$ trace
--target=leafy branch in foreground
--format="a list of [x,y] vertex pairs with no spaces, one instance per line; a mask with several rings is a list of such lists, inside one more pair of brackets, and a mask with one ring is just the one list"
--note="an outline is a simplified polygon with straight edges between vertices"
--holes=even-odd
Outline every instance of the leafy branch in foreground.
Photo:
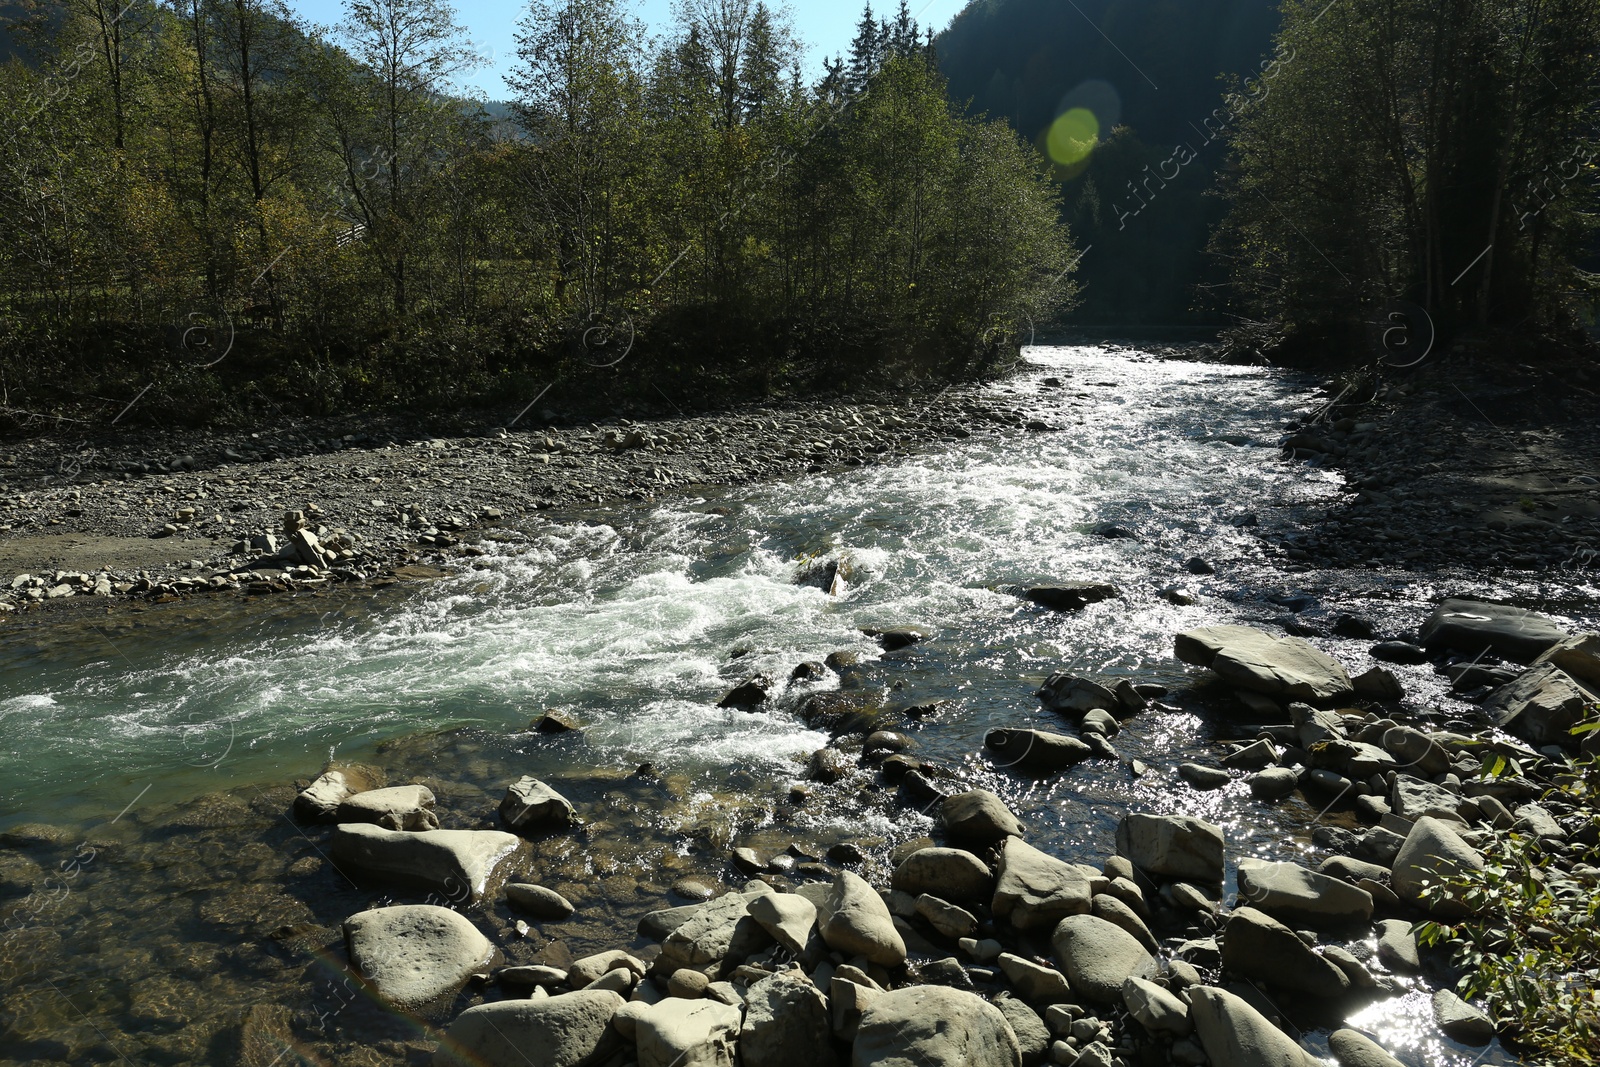
[[[1464,997],[1481,998],[1502,1032],[1519,1044],[1549,1057],[1541,1062],[1582,1065],[1600,1064],[1600,869],[1595,864],[1600,858],[1600,756],[1590,755],[1563,768],[1544,797],[1545,806],[1567,810],[1579,825],[1563,849],[1552,848],[1535,834],[1510,830],[1495,834],[1485,849],[1485,865],[1429,889],[1430,898],[1451,897],[1464,905],[1472,917],[1452,923],[1429,921],[1415,930],[1420,945],[1448,947],[1454,964],[1467,970],[1458,987]],[[1500,779],[1522,775],[1503,757],[1484,765],[1485,777]],[[1572,733],[1586,736],[1600,729],[1600,705]]]

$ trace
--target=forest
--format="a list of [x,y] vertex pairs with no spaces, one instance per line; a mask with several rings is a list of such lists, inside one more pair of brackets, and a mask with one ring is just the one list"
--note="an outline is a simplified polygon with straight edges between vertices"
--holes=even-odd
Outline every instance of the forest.
[[170,3],[71,0],[38,6],[10,22],[13,58],[0,69],[0,112],[9,116],[0,151],[0,400],[15,420],[42,409],[108,416],[143,390],[136,417],[202,422],[263,405],[326,413],[383,404],[457,405],[534,396],[557,379],[587,390],[659,393],[677,404],[860,384],[896,385],[977,375],[1014,356],[1020,336],[1073,300],[1074,252],[1047,167],[1005,122],[965,117],[949,102],[929,38],[906,11],[866,23],[850,53],[809,83],[787,17],[756,1],[696,0],[680,5],[672,32],[653,39],[620,0],[534,0],[518,26],[518,60],[504,109],[453,90],[478,60],[454,11],[440,0],[350,0],[338,27],[309,27],[276,0],[186,0]]

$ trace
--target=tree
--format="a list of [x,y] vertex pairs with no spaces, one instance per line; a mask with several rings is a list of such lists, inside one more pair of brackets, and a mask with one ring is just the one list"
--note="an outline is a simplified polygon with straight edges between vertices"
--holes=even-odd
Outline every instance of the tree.
[[851,44],[847,82],[848,90],[853,94],[864,92],[872,75],[876,72],[883,59],[885,42],[882,27],[873,12],[871,4],[868,0],[857,28],[857,33]]

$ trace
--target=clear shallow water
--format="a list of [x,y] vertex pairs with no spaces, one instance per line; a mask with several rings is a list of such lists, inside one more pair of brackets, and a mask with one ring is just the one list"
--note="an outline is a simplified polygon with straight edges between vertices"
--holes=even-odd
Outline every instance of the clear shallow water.
[[[542,875],[576,900],[593,926],[527,944],[529,954],[614,945],[683,872],[723,878],[726,846],[898,839],[922,832],[927,820],[881,803],[863,775],[792,806],[784,797],[826,735],[805,728],[784,693],[767,712],[717,709],[726,690],[758,671],[782,682],[796,664],[845,648],[872,660],[859,684],[888,689],[891,706],[950,701],[935,719],[905,725],[920,755],[1005,795],[1043,846],[1094,863],[1111,851],[1114,823],[1126,809],[1202,814],[1226,826],[1232,856],[1300,853],[1319,812],[1299,802],[1265,810],[1239,785],[1205,794],[1174,784],[1173,768],[1235,732],[1254,732],[1191,703],[1131,720],[1115,744],[1153,767],[1144,779],[1099,760],[1039,782],[994,767],[979,754],[983,732],[995,725],[1057,726],[1031,692],[1058,668],[1183,687],[1191,674],[1170,657],[1174,632],[1218,621],[1265,622],[1288,613],[1267,596],[1307,590],[1329,610],[1352,610],[1399,629],[1419,623],[1428,603],[1448,591],[1511,593],[1560,608],[1579,601],[1564,586],[1375,574],[1284,573],[1234,520],[1254,512],[1263,524],[1338,494],[1338,475],[1275,460],[1282,418],[1311,402],[1311,383],[1266,370],[1166,362],[1095,349],[1037,349],[1032,371],[1005,386],[1058,432],[988,431],[897,464],[792,480],[503,534],[494,553],[460,576],[422,585],[285,601],[172,604],[55,633],[0,638],[1,826],[44,821],[114,845],[49,918],[45,955],[64,994],[104,999],[81,1019],[55,1003],[23,1016],[26,1033],[63,1031],[93,1045],[88,1018],[176,1063],[196,1057],[179,1038],[229,1016],[213,1004],[171,1035],[155,1022],[125,975],[106,987],[69,958],[94,931],[136,921],[149,932],[91,935],[108,965],[182,954],[182,941],[260,938],[267,921],[292,916],[327,927],[374,898],[320,874],[284,873],[315,846],[280,817],[293,779],[313,776],[329,756],[380,763],[394,780],[422,779],[436,790],[447,825],[482,826],[507,781],[529,772],[557,783],[591,822],[582,838],[541,852]],[[211,997],[302,1002],[315,984],[293,950],[269,971],[245,953]],[[1072,616],[1020,602],[1007,587],[1076,578],[1110,579],[1124,594]],[[274,884],[271,898],[248,906],[220,895],[195,902],[194,874],[169,871],[176,848],[216,878]],[[840,598],[796,581],[810,558],[830,553],[848,560],[850,579]],[[882,656],[860,627],[916,625],[932,635],[911,650]],[[582,737],[549,738],[524,732],[544,708],[562,708],[587,726]],[[93,887],[132,877],[147,903],[108,903]],[[1360,671],[1369,641],[1318,641]],[[1172,607],[1156,593],[1174,582],[1201,594],[1198,606]],[[1469,1063],[1472,1057],[1430,1045],[1418,1063]],[[1409,672],[1413,696],[1439,697],[1432,675]],[[1196,554],[1217,564],[1216,576],[1192,577],[1182,565]],[[1109,540],[1094,529],[1112,522],[1137,536]],[[661,772],[655,783],[628,776],[646,760]],[[358,1034],[324,1026],[326,1040],[361,1043]]]

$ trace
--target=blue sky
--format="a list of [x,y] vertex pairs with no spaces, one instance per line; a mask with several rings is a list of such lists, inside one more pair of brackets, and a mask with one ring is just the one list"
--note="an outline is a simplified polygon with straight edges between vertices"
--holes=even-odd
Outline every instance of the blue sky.
[[[493,99],[502,99],[507,94],[501,78],[514,62],[514,25],[525,9],[524,0],[458,0],[456,6],[459,18],[490,61],[471,76],[467,82]],[[822,56],[846,52],[863,5],[863,0],[794,0],[789,6],[796,30],[808,47],[807,70],[814,75],[820,73]],[[911,0],[909,5],[921,25],[941,31],[964,6],[967,0]],[[341,21],[343,5],[337,0],[287,0],[293,9],[311,22],[328,25]],[[655,33],[664,31],[671,22],[671,0],[635,0],[635,9]],[[874,9],[880,16],[894,12],[899,0],[875,0]]]

